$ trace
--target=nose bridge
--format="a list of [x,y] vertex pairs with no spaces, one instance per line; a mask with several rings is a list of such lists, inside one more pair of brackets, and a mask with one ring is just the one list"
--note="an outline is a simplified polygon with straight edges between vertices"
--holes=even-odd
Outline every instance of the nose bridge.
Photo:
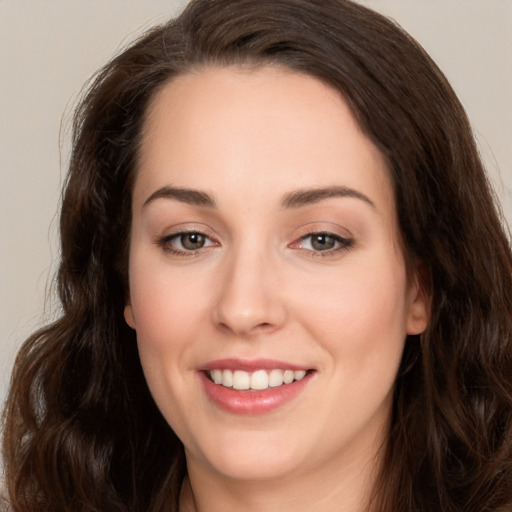
[[246,335],[264,330],[268,331],[278,328],[284,320],[285,308],[280,299],[280,291],[276,281],[276,266],[269,250],[265,248],[264,244],[254,238],[248,237],[235,245],[226,257],[218,298],[214,314],[216,323],[239,335]]

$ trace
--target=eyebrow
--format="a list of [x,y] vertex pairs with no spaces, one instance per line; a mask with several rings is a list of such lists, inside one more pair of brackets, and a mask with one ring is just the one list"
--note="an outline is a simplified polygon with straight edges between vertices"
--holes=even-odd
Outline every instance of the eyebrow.
[[[352,188],[341,186],[333,186],[322,188],[297,190],[289,193],[284,196],[281,202],[281,207],[285,209],[291,209],[298,208],[317,203],[330,198],[337,197],[346,198],[346,197],[359,199],[369,204],[372,208],[376,209],[375,204],[364,194]],[[165,186],[158,189],[149,196],[142,205],[144,207],[156,200],[161,198],[170,199],[192,205],[210,208],[217,208],[215,199],[207,193],[193,189],[182,188],[169,186]]]
[[147,198],[143,204],[144,207],[156,200],[161,198],[172,199],[181,202],[197,206],[212,208],[216,208],[216,203],[213,197],[207,193],[192,189],[181,188],[169,186],[165,186],[158,189]]
[[298,208],[319,202],[330,198],[337,197],[346,198],[346,197],[359,199],[369,204],[372,208],[376,209],[376,207],[372,200],[362,193],[352,188],[341,186],[332,186],[323,188],[298,190],[285,195],[281,203],[281,206],[286,209]]

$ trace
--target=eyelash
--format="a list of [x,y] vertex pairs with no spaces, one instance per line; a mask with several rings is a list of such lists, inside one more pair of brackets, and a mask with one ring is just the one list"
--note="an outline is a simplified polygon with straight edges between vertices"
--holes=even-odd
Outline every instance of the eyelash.
[[289,246],[292,247],[301,243],[309,238],[322,236],[331,238],[337,246],[333,248],[323,250],[305,249],[301,247],[297,247],[297,249],[307,252],[310,257],[326,257],[333,256],[342,251],[350,250],[354,244],[353,240],[341,236],[335,233],[324,231],[314,231],[301,236],[298,242],[294,242]]
[[[211,237],[199,231],[193,230],[188,231],[182,231],[165,236],[157,240],[157,245],[161,247],[164,251],[172,254],[178,256],[186,256],[184,257],[194,256],[200,253],[201,250],[209,247],[218,245],[217,243],[212,241]],[[172,240],[179,239],[186,235],[198,235],[202,237],[206,240],[210,242],[209,244],[194,250],[184,250],[176,248],[172,244]]]
[[[314,231],[301,236],[298,241],[291,243],[289,247],[303,251],[312,257],[327,257],[332,256],[341,251],[350,250],[353,246],[353,240],[346,238],[334,233],[325,231]],[[218,243],[214,241],[206,234],[199,231],[190,230],[192,231],[182,231],[165,236],[157,240],[157,245],[161,247],[164,251],[177,256],[183,256],[188,257],[198,255],[203,249],[214,246],[218,246]],[[185,250],[176,248],[172,244],[173,240],[179,239],[186,235],[197,235],[210,242],[197,249]],[[302,247],[298,247],[304,241],[315,236],[318,237],[327,237],[332,239],[336,245],[334,248],[322,250],[306,249]]]

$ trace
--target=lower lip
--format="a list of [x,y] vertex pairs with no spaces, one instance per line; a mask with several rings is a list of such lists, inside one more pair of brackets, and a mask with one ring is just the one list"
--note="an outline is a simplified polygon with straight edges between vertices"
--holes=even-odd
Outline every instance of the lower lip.
[[231,413],[247,415],[256,415],[268,413],[277,409],[285,405],[302,392],[312,377],[312,373],[308,373],[303,379],[279,386],[260,391],[241,391],[215,384],[208,378],[204,372],[200,372],[199,375],[207,395],[213,403],[222,409]]

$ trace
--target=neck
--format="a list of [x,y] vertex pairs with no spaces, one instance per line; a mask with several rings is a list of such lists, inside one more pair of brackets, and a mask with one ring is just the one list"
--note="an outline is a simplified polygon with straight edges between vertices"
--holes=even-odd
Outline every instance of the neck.
[[352,461],[344,467],[331,467],[328,463],[321,470],[317,470],[312,474],[304,473],[278,479],[253,481],[235,480],[197,466],[191,457],[187,457],[189,464],[189,473],[184,480],[180,500],[180,512],[231,512],[243,510],[247,512],[317,512],[333,511],[340,512],[368,512],[369,498],[374,485],[378,467],[377,458]]

